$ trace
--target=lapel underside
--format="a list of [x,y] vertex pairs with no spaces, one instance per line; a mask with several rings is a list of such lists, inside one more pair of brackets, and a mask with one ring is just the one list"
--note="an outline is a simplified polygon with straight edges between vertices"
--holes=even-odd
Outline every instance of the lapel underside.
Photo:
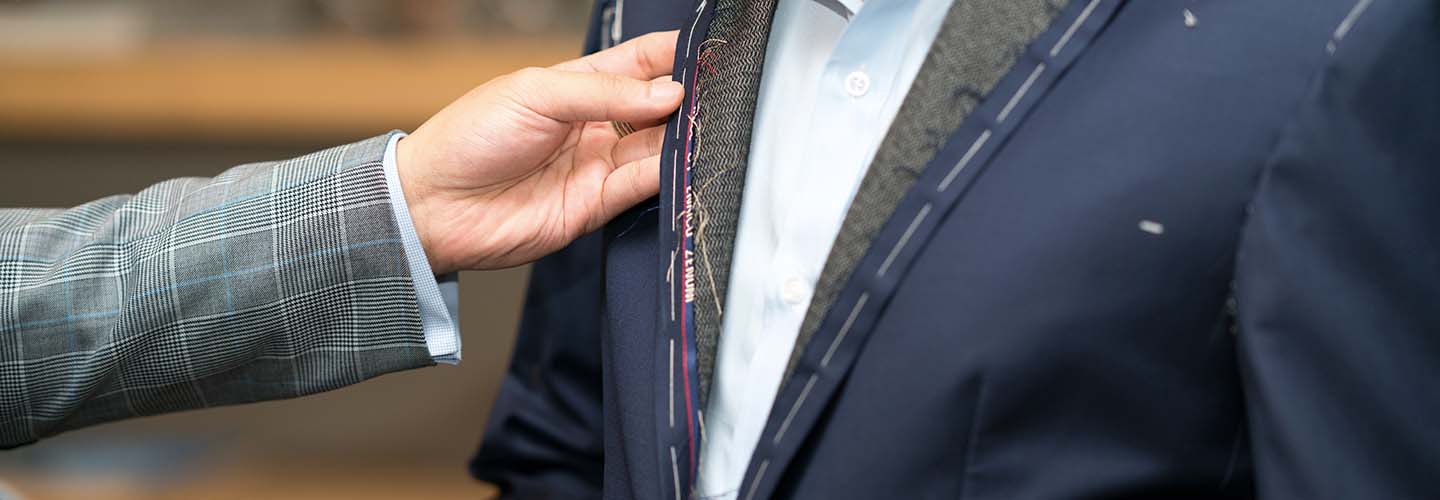
[[701,0],[696,6],[694,20],[679,35],[674,75],[686,88],[687,97],[667,128],[663,152],[661,213],[670,220],[660,223],[661,268],[667,284],[659,297],[662,334],[656,345],[656,366],[667,370],[658,385],[656,402],[659,463],[669,465],[662,490],[677,499],[689,497],[697,467],[697,453],[703,434],[703,408],[713,368],[746,170],[756,99],[776,0]]
[[856,194],[821,274],[782,386],[739,490],[741,500],[774,496],[783,473],[847,375],[876,322],[912,262],[949,211],[1026,116],[1095,38],[1124,0],[955,0],[942,23],[941,29]]
[[693,128],[689,153],[688,216],[693,224],[688,235],[693,247],[693,300],[691,304],[697,354],[698,402],[702,407],[706,403],[715,362],[746,174],[754,115],[775,0],[717,0],[707,36],[696,45],[694,106],[689,117]]

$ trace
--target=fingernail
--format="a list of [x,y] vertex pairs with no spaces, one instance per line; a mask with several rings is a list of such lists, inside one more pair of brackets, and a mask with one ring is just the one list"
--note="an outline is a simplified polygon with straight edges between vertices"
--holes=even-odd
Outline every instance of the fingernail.
[[669,102],[679,99],[683,94],[684,90],[682,85],[674,81],[666,80],[664,81],[652,81],[650,84],[650,95],[657,100]]

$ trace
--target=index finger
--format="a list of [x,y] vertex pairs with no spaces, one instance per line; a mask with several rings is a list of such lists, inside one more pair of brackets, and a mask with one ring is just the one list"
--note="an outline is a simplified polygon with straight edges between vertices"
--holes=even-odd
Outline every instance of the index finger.
[[633,39],[614,47],[577,59],[557,64],[552,68],[569,71],[609,73],[637,79],[647,80],[672,74],[678,31],[666,31],[647,34]]

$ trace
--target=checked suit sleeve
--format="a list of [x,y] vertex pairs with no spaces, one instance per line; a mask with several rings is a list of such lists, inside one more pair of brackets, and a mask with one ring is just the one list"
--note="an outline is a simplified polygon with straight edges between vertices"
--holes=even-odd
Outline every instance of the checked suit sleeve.
[[132,196],[111,197],[66,210],[0,210],[0,447],[17,447],[67,430],[130,417],[299,396],[338,388],[393,371],[432,365],[401,231],[392,210],[382,161],[389,135],[285,161],[239,166],[211,179],[189,178],[163,182]]

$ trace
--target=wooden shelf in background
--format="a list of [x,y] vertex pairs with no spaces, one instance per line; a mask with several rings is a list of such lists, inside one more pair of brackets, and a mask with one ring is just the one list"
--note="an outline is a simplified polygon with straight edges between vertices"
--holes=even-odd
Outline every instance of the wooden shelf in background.
[[160,481],[153,477],[131,477],[106,475],[103,471],[65,476],[38,474],[7,478],[0,474],[0,498],[7,498],[4,491],[11,489],[22,498],[33,500],[58,500],[82,498],[90,500],[174,500],[202,498],[217,500],[267,499],[274,500],[386,500],[399,498],[492,500],[498,498],[498,487],[469,478],[463,463],[438,465],[412,466],[397,464],[359,464],[351,465],[317,462],[287,462],[284,466],[241,462],[220,465],[214,470],[197,472]]
[[34,54],[0,55],[0,139],[111,140],[310,141],[354,138],[395,129],[411,129],[463,92],[494,77],[525,66],[546,66],[578,55],[579,39],[532,39],[383,42],[360,40],[325,40],[246,42],[162,42],[131,53],[90,57],[67,56],[47,60]]

